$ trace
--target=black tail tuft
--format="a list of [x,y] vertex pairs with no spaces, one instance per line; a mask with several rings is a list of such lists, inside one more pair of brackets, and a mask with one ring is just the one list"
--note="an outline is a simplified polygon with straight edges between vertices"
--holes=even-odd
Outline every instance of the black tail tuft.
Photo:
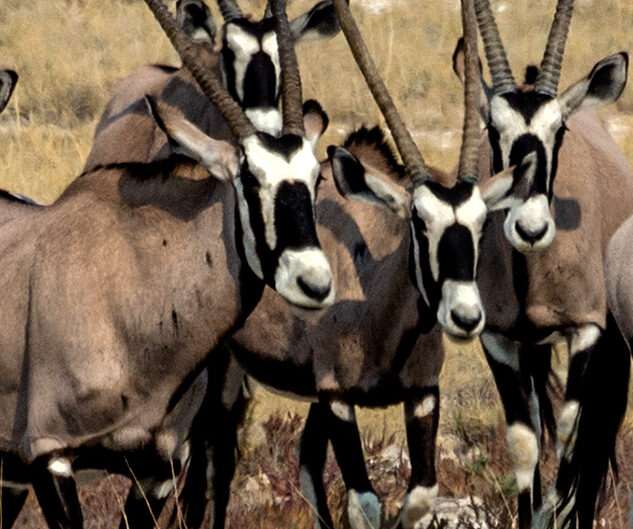
[[579,529],[591,529],[596,509],[603,499],[609,466],[617,473],[615,451],[616,437],[626,410],[631,359],[628,345],[619,330],[610,312],[607,318],[607,326],[596,347],[591,350],[583,380],[580,399],[580,416],[578,420],[577,440],[569,464],[569,490],[563,491],[564,505],[572,500],[575,493],[575,502],[565,522],[574,527],[577,519]]

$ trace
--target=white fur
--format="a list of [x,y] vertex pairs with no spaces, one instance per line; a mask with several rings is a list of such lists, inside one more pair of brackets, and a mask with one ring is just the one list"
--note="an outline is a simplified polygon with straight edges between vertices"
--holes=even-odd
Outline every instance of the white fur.
[[280,112],[277,108],[267,107],[253,107],[245,110],[247,116],[256,128],[260,131],[265,132],[274,136],[279,136],[281,133],[283,122],[282,116]]
[[258,39],[246,32],[240,27],[234,24],[229,23],[225,25],[227,46],[235,53],[235,59],[233,65],[235,71],[236,89],[237,94],[240,100],[244,99],[243,81],[245,77],[246,70],[253,55],[260,50],[260,45]]
[[[543,194],[538,194],[530,197],[526,200],[510,208],[504,222],[504,233],[509,242],[519,251],[526,253],[548,247],[554,239],[556,229],[554,221],[551,215],[547,196]],[[524,231],[537,232],[546,227],[546,233],[533,244],[523,239],[516,230],[516,225],[517,221]]]
[[379,501],[375,494],[371,492],[367,492],[359,493],[353,489],[348,490],[348,507],[347,509],[349,521],[352,529],[379,529],[381,517],[381,506]]
[[166,498],[170,494],[174,487],[174,483],[173,480],[167,480],[154,486],[153,491],[153,496],[159,499]]
[[576,353],[587,350],[597,342],[601,335],[601,331],[599,327],[593,324],[587,324],[574,331],[569,342],[569,354],[573,357]]
[[417,486],[408,493],[406,497],[400,514],[396,526],[401,522],[403,529],[412,529],[423,516],[430,511],[437,496],[438,492],[438,484],[431,487]]
[[348,422],[353,422],[355,419],[355,415],[354,408],[350,405],[341,401],[337,400],[330,401],[330,408],[333,414],[338,418],[343,421]]
[[539,454],[538,441],[535,432],[523,423],[514,423],[508,427],[507,434],[507,440],[510,456],[513,462],[514,466],[517,485],[519,492],[532,489],[535,469],[538,462]]
[[427,416],[431,414],[437,405],[437,398],[433,395],[428,395],[418,403],[414,409],[414,416],[418,418],[422,418]]
[[70,461],[66,458],[57,458],[50,461],[47,467],[50,472],[58,476],[67,477],[71,477],[73,473],[72,468]]
[[314,518],[314,525],[315,529],[319,529],[320,527],[318,515],[316,494],[311,476],[308,470],[302,466],[300,470],[300,476],[301,490],[305,498],[310,504],[312,506]]
[[[483,329],[485,322],[485,314],[477,284],[473,281],[456,281],[448,279],[442,284],[442,298],[439,305],[437,314],[438,320],[446,332],[453,336],[465,338],[479,334]],[[472,331],[467,332],[454,322],[452,316],[452,311],[455,311],[465,318],[474,318],[480,314],[480,321]]]
[[[296,305],[307,308],[323,308],[333,304],[335,296],[332,273],[329,263],[322,250],[318,248],[306,248],[301,250],[287,249],[283,251],[279,259],[277,269],[275,273],[275,289],[287,300]],[[300,277],[304,282],[317,288],[324,288],[330,284],[329,294],[321,301],[315,300],[304,293],[298,283]]]
[[274,66],[276,78],[276,90],[278,91],[281,84],[280,80],[281,72],[280,60],[279,56],[277,38],[276,33],[273,31],[266,34],[262,37],[262,51],[269,56]]
[[580,408],[579,401],[573,400],[565,403],[560,414],[557,424],[557,454],[559,459],[569,456],[573,449],[574,439],[577,432],[577,419]]
[[500,334],[488,332],[483,332],[481,336],[481,340],[487,352],[498,362],[508,366],[517,373],[519,372],[519,347],[517,342],[511,340]]

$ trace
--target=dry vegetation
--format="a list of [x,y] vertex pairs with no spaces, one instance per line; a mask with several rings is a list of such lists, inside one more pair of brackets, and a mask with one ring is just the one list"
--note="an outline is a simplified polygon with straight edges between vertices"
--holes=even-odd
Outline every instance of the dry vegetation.
[[[79,172],[91,145],[94,126],[116,82],[142,64],[154,62],[177,63],[176,56],[143,3],[129,0],[0,0],[0,65],[20,72],[20,84],[7,110],[0,118],[0,187],[21,192],[43,201],[52,201]],[[449,169],[456,161],[462,115],[460,87],[451,70],[451,55],[460,32],[457,0],[418,2],[411,0],[352,0],[352,5],[377,63],[428,161]],[[476,455],[466,463],[445,459],[440,461],[441,494],[466,496],[475,491],[497,516],[499,527],[509,527],[508,516],[513,512],[513,481],[504,448],[503,417],[492,381],[478,347],[462,348],[451,346],[442,379],[442,436],[457,439],[466,450],[477,446]],[[308,407],[259,392],[234,489],[236,493],[230,507],[231,527],[310,527],[310,511],[299,494],[295,453],[300,417]],[[303,45],[299,51],[306,96],[320,99],[333,121],[319,152],[357,125],[378,122],[378,113],[354,65],[342,36],[322,45]],[[633,49],[633,4],[626,0],[578,0],[563,68],[561,88],[587,73],[597,60],[613,52]],[[553,12],[554,0],[492,1],[517,78],[527,63],[539,61]],[[369,461],[387,445],[404,446],[404,432],[399,409],[387,412],[365,411],[359,413]],[[118,500],[124,493],[125,481],[113,477],[82,493],[90,528],[113,527],[118,521]],[[610,494],[599,527],[624,528],[630,493],[631,457],[625,457],[633,443],[631,418],[625,424],[620,454],[623,479],[615,494]],[[601,111],[620,147],[633,159],[633,90],[629,86],[618,103]],[[408,473],[406,462],[390,467],[372,466],[372,476],[392,515],[405,490]],[[264,475],[274,500],[270,506],[245,509],[240,492]],[[339,518],[345,508],[342,485],[330,457],[326,472],[333,510]],[[21,527],[44,527],[32,498],[20,521]],[[265,0],[240,0],[246,10],[261,13]],[[291,15],[309,8],[313,0],[296,0],[291,3]],[[274,447],[256,440],[274,435]],[[545,478],[551,477],[552,460],[549,456]]]

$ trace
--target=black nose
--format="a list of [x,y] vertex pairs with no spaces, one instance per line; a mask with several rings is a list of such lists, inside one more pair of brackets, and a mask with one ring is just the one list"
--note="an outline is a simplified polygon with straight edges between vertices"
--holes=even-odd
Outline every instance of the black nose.
[[322,285],[317,284],[313,284],[306,282],[301,276],[297,278],[297,282],[302,291],[309,297],[318,301],[323,301],[327,297],[331,290],[331,280]]
[[465,331],[469,333],[474,329],[475,329],[480,322],[482,318],[482,314],[480,310],[477,310],[477,312],[471,315],[463,315],[459,313],[452,309],[451,315],[453,322],[459,327]]
[[520,237],[524,240],[532,245],[539,240],[545,235],[548,226],[547,223],[540,229],[535,230],[525,229],[521,226],[518,220],[515,224],[515,228]]

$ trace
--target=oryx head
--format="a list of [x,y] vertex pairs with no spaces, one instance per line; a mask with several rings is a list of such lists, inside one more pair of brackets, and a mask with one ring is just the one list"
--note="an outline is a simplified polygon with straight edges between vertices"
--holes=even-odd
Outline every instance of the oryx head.
[[[225,22],[221,49],[223,77],[229,92],[245,109],[248,116],[258,129],[275,135],[279,134],[282,124],[278,109],[281,82],[280,77],[281,73],[275,23],[269,4],[262,19],[256,20],[244,15],[235,0],[217,0]],[[290,34],[294,42],[322,40],[334,36],[340,29],[330,0],[323,0],[307,12],[294,19],[290,24]]]
[[[502,207],[507,203],[512,177],[508,173],[492,180],[484,192],[477,182],[479,131],[477,108],[477,80],[476,23],[471,0],[464,0],[462,4],[464,25],[467,45],[467,70],[465,88],[466,112],[458,178],[455,186],[447,187],[433,178],[419,151],[412,140],[373,64],[344,0],[334,0],[342,27],[353,53],[386,120],[412,183],[410,189],[376,177],[369,168],[364,168],[351,153],[342,148],[329,149],[336,184],[343,195],[380,204],[410,220],[412,234],[411,261],[415,281],[428,305],[436,310],[438,319],[449,335],[465,338],[478,334],[483,328],[485,320],[484,311],[476,281],[479,242],[489,208]],[[522,167],[518,170],[529,172],[529,166]]]
[[0,70],[0,113],[4,109],[8,102],[11,96],[17,82],[18,78],[17,73],[11,70]]
[[322,308],[332,304],[334,297],[331,268],[321,249],[316,233],[314,203],[320,168],[313,152],[316,141],[327,125],[327,117],[319,105],[311,104],[307,110],[309,127],[304,127],[300,78],[283,0],[273,2],[279,45],[279,53],[284,82],[282,89],[283,129],[279,137],[258,131],[217,78],[208,74],[196,64],[196,53],[162,4],[156,0],[146,0],[187,66],[210,99],[216,104],[228,123],[238,145],[210,138],[187,120],[176,110],[156,101],[150,103],[158,124],[184,153],[200,162],[217,178],[230,181],[235,188],[242,235],[241,243],[248,265],[255,274],[275,289],[290,303],[305,308]]
[[[555,235],[555,224],[550,207],[552,202],[559,150],[563,142],[567,120],[573,113],[617,100],[626,85],[628,58],[625,52],[610,56],[598,62],[587,76],[579,80],[562,93],[558,95],[558,84],[565,43],[573,9],[573,0],[559,0],[542,63],[534,84],[519,87],[515,83],[488,0],[476,0],[475,5],[480,30],[483,38],[487,60],[493,81],[493,87],[488,87],[482,79],[482,96],[480,102],[480,112],[487,125],[491,149],[491,160],[493,173],[518,164],[527,153],[534,152],[536,156],[536,173],[527,194],[510,207],[504,223],[504,230],[507,240],[518,250],[525,253],[544,248],[550,245]],[[454,59],[455,70],[462,79],[459,44]],[[516,185],[525,187],[525,183],[517,180]]]

